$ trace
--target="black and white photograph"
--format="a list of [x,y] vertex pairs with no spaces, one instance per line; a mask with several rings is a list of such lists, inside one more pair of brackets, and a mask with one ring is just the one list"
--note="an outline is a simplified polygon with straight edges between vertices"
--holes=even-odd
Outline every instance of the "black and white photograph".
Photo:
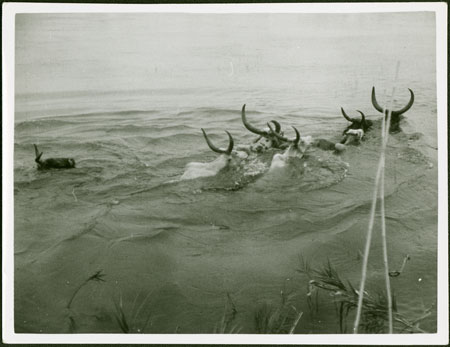
[[447,8],[445,3],[130,5],[45,4],[3,3],[3,291],[3,342],[37,343],[67,342],[290,343],[342,343],[448,344],[447,76]]

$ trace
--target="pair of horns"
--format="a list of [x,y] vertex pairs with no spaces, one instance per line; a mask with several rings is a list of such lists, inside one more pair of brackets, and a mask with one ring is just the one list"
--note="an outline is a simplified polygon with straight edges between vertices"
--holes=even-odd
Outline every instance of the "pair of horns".
[[[393,110],[392,109],[391,114],[393,117],[398,116],[408,111],[412,106],[414,102],[414,94],[412,90],[408,88],[408,89],[410,93],[410,99],[407,105],[401,109],[399,110]],[[383,113],[387,114],[390,110],[385,109],[379,105],[376,99],[375,91],[375,87],[373,87],[371,97],[372,103],[375,109],[380,112]]]
[[269,123],[267,123],[268,126],[274,135],[276,137],[281,140],[286,142],[290,142],[294,144],[294,146],[297,146],[300,140],[300,134],[298,130],[293,126],[292,127],[294,130],[296,134],[296,138],[293,140],[289,140],[289,139],[284,137],[277,132],[274,131]]
[[211,142],[203,128],[201,128],[202,131],[206,141],[208,145],[211,150],[217,153],[222,154],[230,155],[233,149],[234,145],[234,141],[232,136],[229,132],[225,130],[225,131],[228,135],[229,139],[229,145],[227,149],[225,150],[221,149],[217,147]]
[[[346,113],[342,107],[341,106],[341,111],[344,118],[350,122],[352,123],[356,123],[360,121],[359,120],[352,118],[349,117]],[[365,116],[362,111],[357,110],[361,115],[361,122],[364,124],[366,124]]]
[[280,123],[275,120],[271,120],[270,123],[271,123],[275,126],[275,130],[271,127],[269,126],[271,133],[266,132],[268,131],[261,130],[252,125],[247,121],[246,116],[245,109],[246,105],[244,103],[241,113],[242,121],[247,130],[258,135],[265,137],[276,134],[279,134],[281,130],[281,126]]
[[[290,142],[297,146],[300,140],[300,133],[296,128],[292,126],[296,134],[296,138],[293,140],[288,139],[280,134],[281,129],[281,125],[277,121],[273,120],[267,123],[270,130],[270,133],[260,130],[253,126],[248,122],[246,118],[245,109],[246,105],[244,104],[242,108],[241,117],[242,115],[242,121],[244,125],[249,131],[262,136],[266,137],[270,135],[273,135],[280,140],[287,142]],[[275,129],[271,126],[271,122],[275,127]]]

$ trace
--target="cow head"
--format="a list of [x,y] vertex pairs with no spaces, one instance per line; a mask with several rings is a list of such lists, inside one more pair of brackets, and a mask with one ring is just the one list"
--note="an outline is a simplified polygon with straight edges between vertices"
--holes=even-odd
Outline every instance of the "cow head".
[[406,106],[399,110],[393,110],[391,111],[380,106],[376,99],[375,91],[375,87],[373,87],[372,92],[371,100],[373,105],[376,110],[384,114],[387,121],[389,111],[391,115],[390,128],[390,132],[395,133],[401,130],[400,126],[400,122],[403,118],[403,114],[409,110],[412,106],[414,102],[414,94],[412,90],[408,89],[410,93],[410,99]]
[[351,123],[344,131],[343,133],[344,135],[347,131],[352,129],[355,130],[362,129],[366,133],[373,124],[371,120],[366,120],[364,113],[361,111],[357,110],[357,112],[361,114],[361,119],[353,118],[349,117],[346,113],[342,107],[341,108],[341,112],[344,118]]

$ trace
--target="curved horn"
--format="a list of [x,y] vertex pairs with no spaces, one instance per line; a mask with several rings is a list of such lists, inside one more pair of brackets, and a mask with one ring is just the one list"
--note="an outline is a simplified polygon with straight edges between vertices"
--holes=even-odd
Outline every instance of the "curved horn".
[[363,125],[366,125],[366,121],[364,113],[361,111],[357,110],[357,113],[358,111],[361,115],[361,121]]
[[279,133],[275,131],[270,124],[271,123],[267,123],[267,125],[269,128],[271,132],[274,136],[280,140],[288,142],[292,141],[287,138],[283,136]]
[[[398,116],[404,113],[409,110],[412,106],[414,102],[414,94],[412,90],[408,88],[410,92],[410,99],[407,105],[401,109],[396,111],[391,111],[391,115],[394,116]],[[387,110],[383,109],[378,103],[375,96],[375,87],[373,87],[372,92],[372,103],[375,108],[380,112],[384,113],[389,110]]]
[[280,133],[281,129],[281,127],[280,123],[275,120],[272,120],[269,122],[275,125],[275,132]]
[[245,110],[246,105],[244,104],[242,108],[241,117],[242,115],[242,121],[247,130],[249,130],[249,131],[259,135],[267,137],[266,136],[268,135],[267,132],[260,130],[248,123],[246,119]]
[[224,131],[228,134],[229,140],[229,145],[227,149],[228,150],[223,150],[215,146],[209,139],[206,133],[202,127],[201,129],[202,131],[206,141],[210,149],[215,152],[221,154],[225,154],[230,155],[234,146],[234,141],[231,134],[227,131]]
[[373,87],[372,92],[371,100],[373,105],[376,110],[382,113],[384,113],[385,110],[379,105],[376,99],[375,92],[375,87]]
[[355,121],[347,115],[342,107],[341,108],[341,112],[345,119],[348,121],[353,123]]
[[293,142],[294,146],[297,146],[300,140],[300,134],[298,130],[293,126],[292,127],[294,130],[296,134],[296,138]]
[[267,124],[268,126],[271,130],[274,136],[283,141],[290,142],[292,142],[295,146],[298,145],[298,144],[300,140],[300,134],[298,130],[293,126],[292,127],[294,130],[296,134],[296,138],[294,140],[290,140],[290,139],[284,137],[278,133],[277,134],[268,122]]
[[410,92],[410,100],[407,105],[403,108],[399,110],[395,111],[392,111],[392,115],[394,116],[398,116],[408,111],[412,106],[414,102],[414,94],[412,90],[408,88],[408,89]]

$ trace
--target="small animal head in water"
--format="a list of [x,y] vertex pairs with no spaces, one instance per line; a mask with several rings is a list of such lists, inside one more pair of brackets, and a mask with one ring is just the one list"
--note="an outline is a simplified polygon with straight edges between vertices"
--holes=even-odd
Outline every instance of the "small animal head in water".
[[41,159],[43,152],[39,152],[39,151],[36,145],[34,145],[35,151],[35,162],[37,163],[38,167],[39,170],[54,169],[64,169],[75,168],[75,160],[71,158],[51,158],[43,160]]
[[403,118],[403,114],[407,112],[412,106],[414,102],[414,94],[412,90],[408,89],[410,93],[410,99],[406,106],[399,110],[393,110],[391,111],[380,106],[376,99],[375,91],[375,87],[373,87],[372,92],[371,100],[373,105],[375,109],[385,115],[385,120],[388,120],[389,111],[391,115],[390,128],[390,132],[395,133],[401,130],[400,126],[400,122]]
[[245,110],[246,106],[245,103],[242,108],[241,115],[242,121],[246,129],[255,134],[259,135],[258,139],[255,140],[255,143],[259,143],[253,147],[255,152],[261,152],[270,148],[275,148],[282,149],[287,148],[287,144],[282,140],[275,135],[283,135],[280,123],[275,120],[270,121],[275,127],[275,129],[271,127],[267,130],[262,130],[250,124],[247,119]]
[[364,133],[368,131],[373,124],[371,120],[366,120],[364,113],[358,110],[357,110],[361,115],[361,119],[352,118],[348,116],[342,107],[341,108],[341,112],[344,118],[351,123],[344,131],[343,134],[345,134],[348,130],[352,129],[356,130],[358,129],[362,129]]

